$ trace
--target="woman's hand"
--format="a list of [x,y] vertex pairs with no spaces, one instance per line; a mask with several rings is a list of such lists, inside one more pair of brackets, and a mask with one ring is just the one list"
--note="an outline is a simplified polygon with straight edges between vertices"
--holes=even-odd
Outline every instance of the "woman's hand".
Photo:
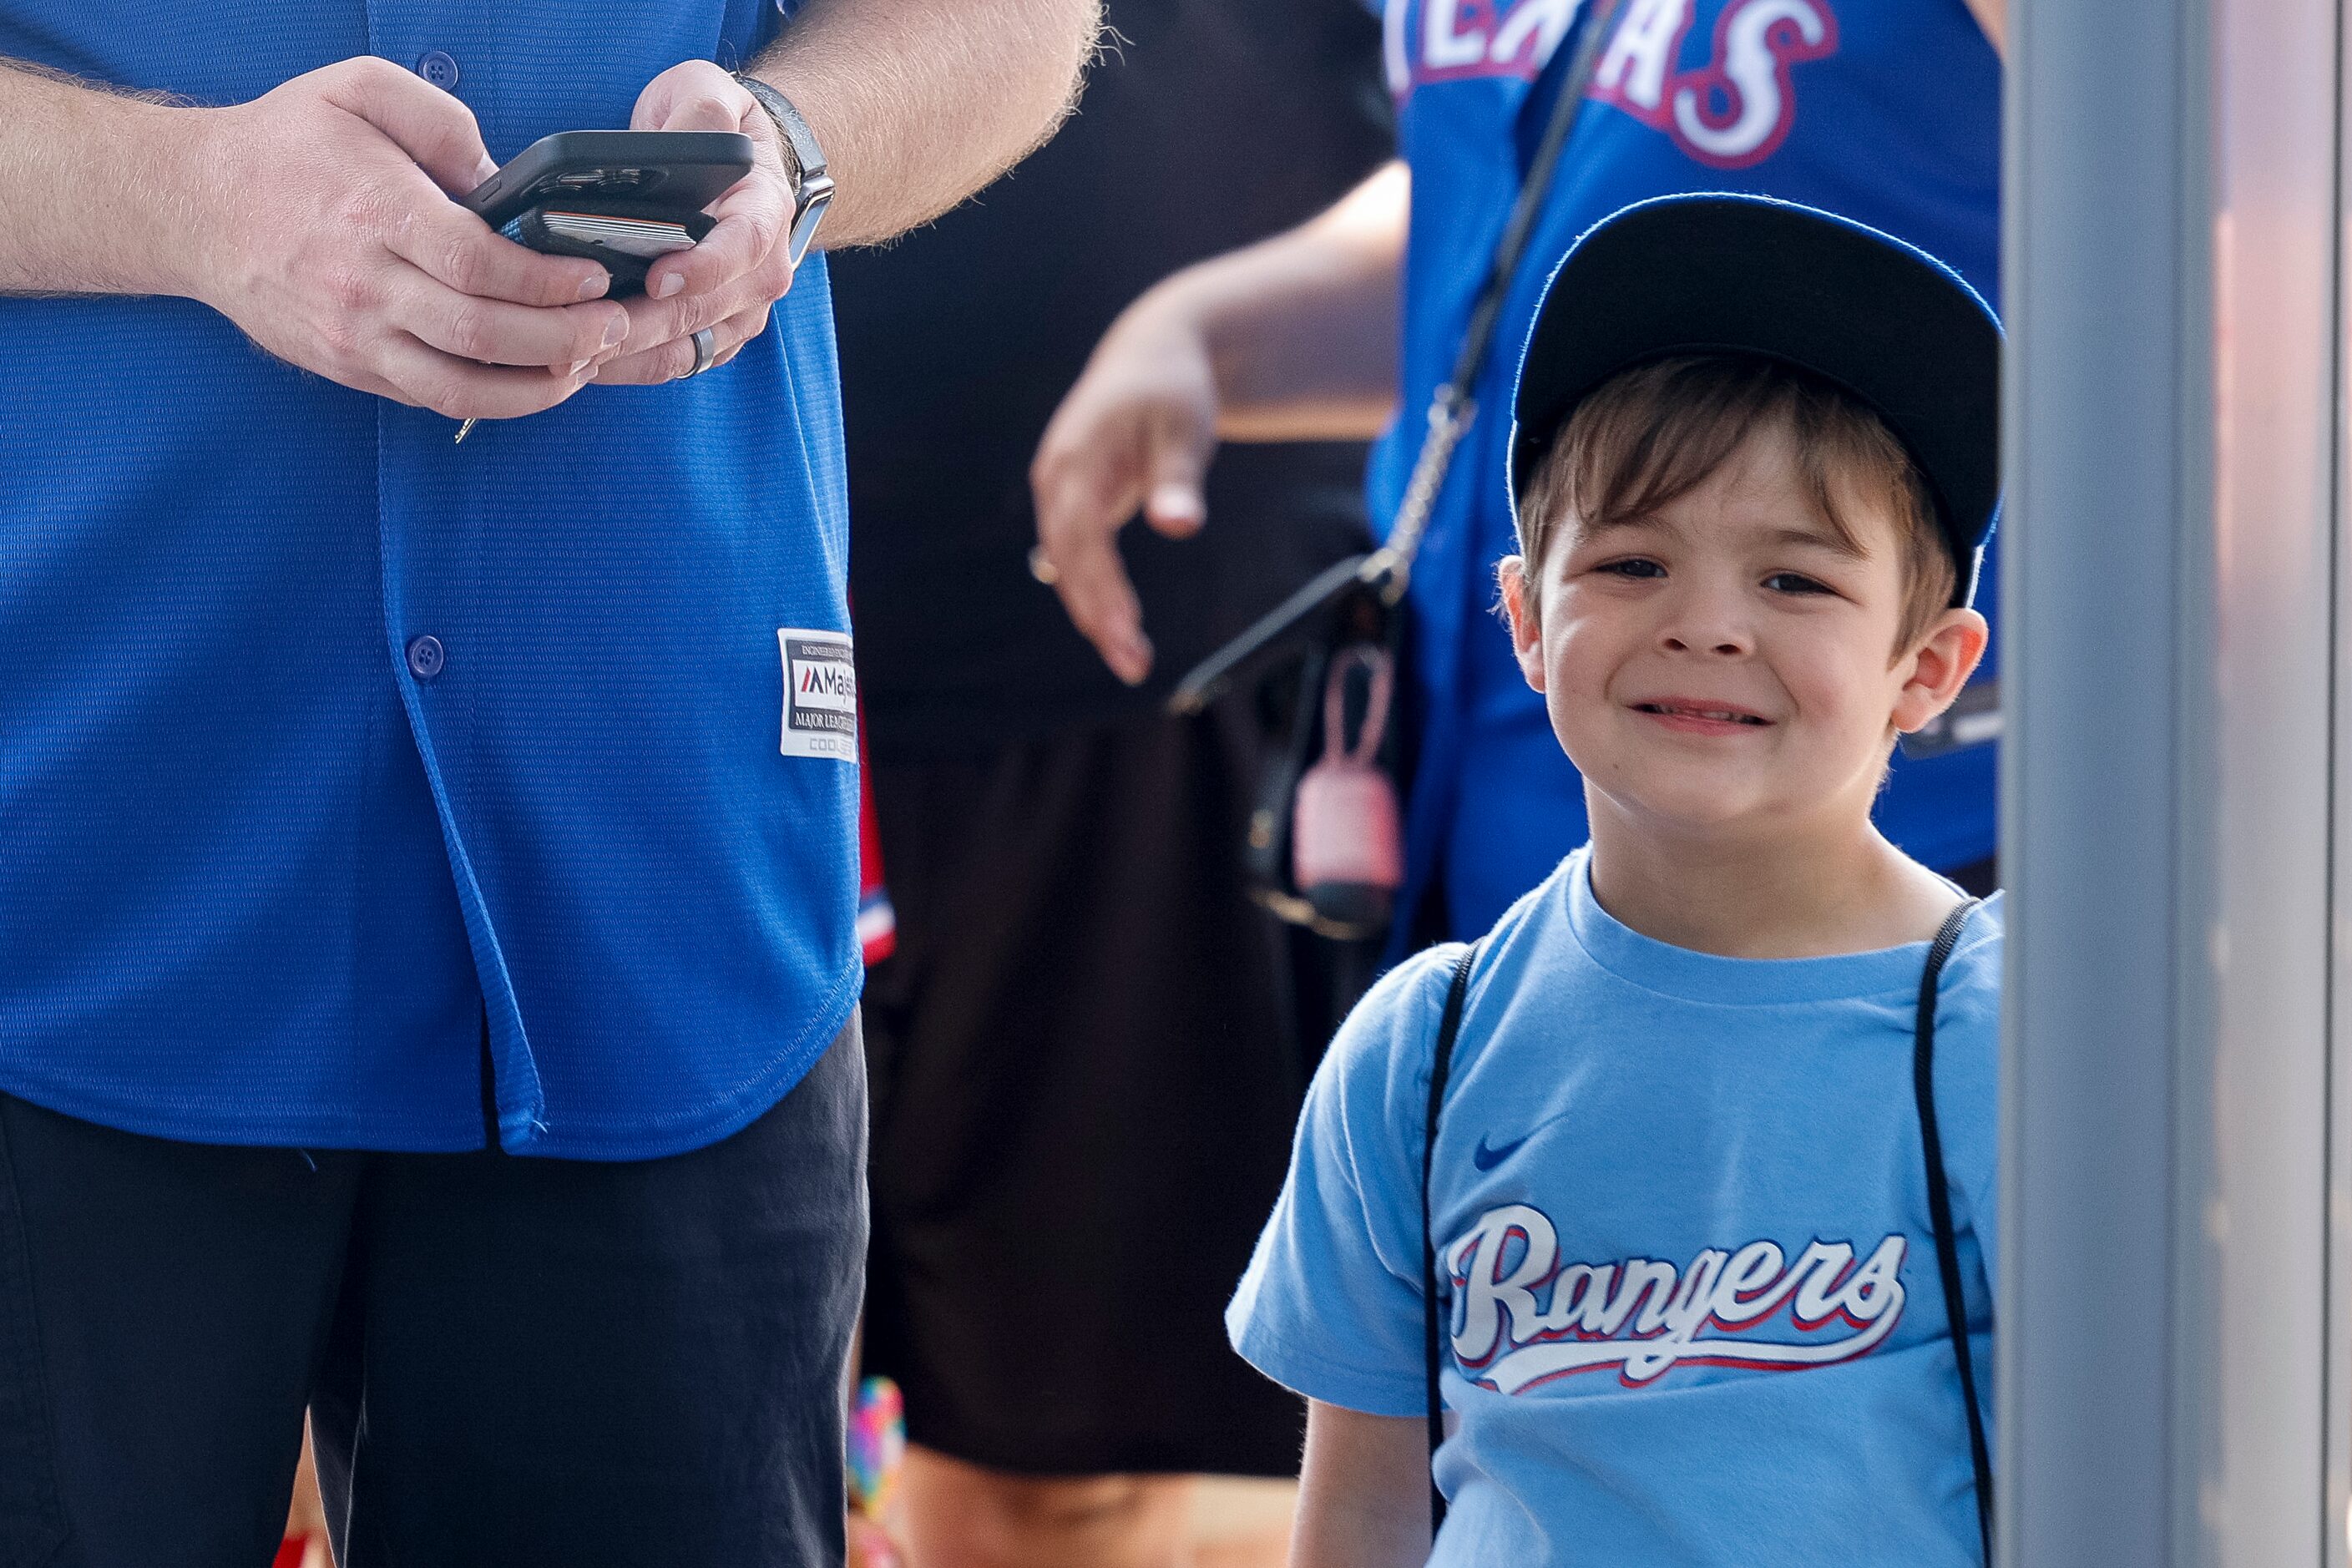
[[1064,399],[1046,427],[1030,469],[1042,575],[1053,584],[1075,625],[1123,681],[1139,684],[1151,669],[1152,647],[1141,626],[1139,605],[1117,548],[1118,532],[1139,510],[1149,525],[1169,537],[1189,537],[1204,524],[1203,477],[1217,443],[1219,395],[1207,336],[1178,295],[1163,285],[1131,304],[1098,343],[1084,373]]

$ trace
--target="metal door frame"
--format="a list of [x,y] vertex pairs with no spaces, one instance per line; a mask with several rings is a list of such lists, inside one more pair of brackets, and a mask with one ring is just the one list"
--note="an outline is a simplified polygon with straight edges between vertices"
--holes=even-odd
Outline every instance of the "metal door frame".
[[2352,1183],[2347,1135],[2346,988],[2334,986],[2329,932],[2352,883],[2341,751],[2352,735],[2352,655],[2338,645],[2341,408],[2341,0],[2011,0],[2003,289],[2011,331],[2006,396],[2004,871],[2012,889],[2004,1028],[1998,1396],[2001,1559],[2008,1563],[2274,1567],[2347,1563]]

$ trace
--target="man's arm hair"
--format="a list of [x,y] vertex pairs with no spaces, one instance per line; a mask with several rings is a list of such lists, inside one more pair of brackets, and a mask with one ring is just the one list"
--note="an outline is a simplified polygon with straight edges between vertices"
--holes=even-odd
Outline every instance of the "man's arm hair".
[[942,213],[985,185],[1049,138],[1075,105],[1083,68],[1095,53],[1100,23],[1100,0],[808,0],[772,47],[753,62],[751,72],[784,92],[811,124],[838,189],[819,238],[827,248],[878,244]]
[[311,70],[248,102],[215,108],[186,107],[158,94],[129,94],[13,61],[0,68],[0,293],[182,295],[218,310],[268,353],[349,386],[463,418],[519,416],[562,402],[619,345],[627,322],[594,261],[538,255],[500,237],[450,199],[494,169],[469,109],[389,60],[362,56]]
[[[823,144],[839,192],[822,235],[828,246],[879,243],[944,211],[990,182],[1047,138],[1074,106],[1081,70],[1097,46],[1100,0],[811,0],[752,68],[793,98]],[[198,204],[213,181],[202,151],[212,111],[178,107],[162,95],[125,93],[0,57],[0,293],[194,293]]]
[[171,226],[172,181],[155,178],[160,167],[176,164],[185,142],[172,129],[188,115],[164,95],[117,93],[38,65],[0,57],[0,293],[162,292],[174,287],[171,247],[159,242]]

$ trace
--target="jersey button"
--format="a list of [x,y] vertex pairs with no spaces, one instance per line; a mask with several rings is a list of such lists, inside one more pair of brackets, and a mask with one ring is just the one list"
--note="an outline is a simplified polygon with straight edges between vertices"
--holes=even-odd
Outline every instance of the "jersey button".
[[407,662],[413,673],[420,679],[429,681],[437,677],[445,668],[446,655],[442,643],[434,636],[426,635],[412,639],[407,647]]
[[453,56],[444,50],[435,49],[423,56],[416,64],[416,72],[428,83],[446,91],[453,89],[458,79],[458,66]]

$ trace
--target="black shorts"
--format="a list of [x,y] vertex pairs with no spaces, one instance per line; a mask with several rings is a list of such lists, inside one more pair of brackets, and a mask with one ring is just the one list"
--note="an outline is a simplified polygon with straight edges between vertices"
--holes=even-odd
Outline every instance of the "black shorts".
[[121,1133],[0,1095],[0,1564],[68,1568],[251,1568],[270,1561],[285,1521],[308,1404],[339,1562],[346,1568],[530,1564],[807,1568],[843,1561],[843,1365],[858,1307],[863,1217],[863,1066],[855,1021],[800,1086],[753,1124],[712,1146],[656,1161],[603,1163],[498,1154],[399,1155],[197,1145]]
[[873,773],[886,875],[898,919],[898,948],[869,978],[866,1012],[875,1081],[874,1207],[866,1365],[902,1383],[911,1439],[972,1463],[1045,1475],[1177,1470],[1295,1476],[1302,1435],[1301,1404],[1230,1352],[1221,1317],[1282,1182],[1307,1067],[1291,1024],[1287,941],[1246,897],[1238,865],[1254,742],[1242,716],[1221,710],[1195,721],[1150,717],[1013,744],[976,758],[877,763]]

